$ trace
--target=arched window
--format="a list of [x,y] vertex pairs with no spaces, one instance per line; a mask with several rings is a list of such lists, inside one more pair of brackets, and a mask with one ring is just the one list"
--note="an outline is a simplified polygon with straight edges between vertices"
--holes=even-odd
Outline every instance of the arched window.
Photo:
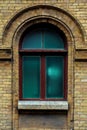
[[19,67],[20,75],[20,99],[24,99],[41,100],[65,100],[67,96],[67,47],[66,40],[64,35],[59,29],[52,25],[50,24],[43,23],[34,25],[33,26],[28,28],[23,34],[19,48],[19,52],[20,54],[19,59],[20,57],[20,63]]

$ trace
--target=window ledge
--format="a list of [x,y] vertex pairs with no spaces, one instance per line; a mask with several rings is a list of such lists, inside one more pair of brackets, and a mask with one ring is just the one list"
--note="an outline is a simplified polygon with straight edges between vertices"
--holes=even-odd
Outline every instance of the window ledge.
[[24,110],[39,110],[37,109],[42,110],[68,110],[68,102],[66,101],[23,101],[19,100],[18,103],[18,109],[21,110],[19,109]]

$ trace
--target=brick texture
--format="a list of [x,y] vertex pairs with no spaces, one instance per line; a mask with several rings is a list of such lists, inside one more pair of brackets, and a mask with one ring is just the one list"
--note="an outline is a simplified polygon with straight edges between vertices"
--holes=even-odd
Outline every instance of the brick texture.
[[[87,0],[0,0],[0,130],[37,130],[35,129],[42,130],[87,130]],[[27,123],[30,121],[29,113],[28,115],[22,114],[18,111],[17,106],[18,108],[19,92],[19,70],[18,65],[19,67],[18,54],[18,46],[19,40],[23,31],[29,26],[33,24],[35,23],[33,22],[39,23],[43,21],[48,22],[53,24],[55,25],[63,31],[67,38],[68,50],[68,87],[67,100],[69,104],[69,110],[63,114],[59,113],[55,116],[54,120],[51,119],[51,115],[47,117],[47,118],[40,115],[40,118],[38,118],[39,115],[30,116],[32,117],[31,124]],[[30,8],[34,6],[38,6],[40,8]],[[46,124],[45,119],[46,118],[48,122]],[[61,122],[64,122],[62,127]],[[42,8],[41,5],[45,5]],[[47,8],[49,4],[50,8]],[[37,17],[39,17],[35,20],[33,20]],[[38,18],[42,18],[43,16],[43,20]],[[53,125],[50,125],[52,121]],[[31,18],[33,19],[31,22]],[[59,122],[59,118],[60,116],[60,120]],[[36,121],[37,119],[38,123]],[[37,128],[34,127],[37,126]],[[41,118],[42,120],[39,119]],[[57,123],[58,120],[58,125]]]

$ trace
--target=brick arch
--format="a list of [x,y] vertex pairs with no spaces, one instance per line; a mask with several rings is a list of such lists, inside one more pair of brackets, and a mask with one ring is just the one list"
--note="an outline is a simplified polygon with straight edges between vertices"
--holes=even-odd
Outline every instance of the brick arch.
[[61,29],[65,34],[68,40],[68,42],[72,42],[72,40],[75,44],[75,47],[78,48],[82,48],[85,44],[84,35],[82,27],[78,21],[71,15],[67,12],[66,11],[56,7],[48,5],[37,5],[35,6],[26,8],[20,11],[13,16],[6,26],[3,33],[3,45],[8,46],[6,47],[10,47],[12,46],[12,42],[13,44],[16,42],[13,42],[16,38],[16,40],[19,39],[22,33],[26,28],[32,24],[43,21],[51,23],[55,25]]
[[[71,16],[66,12],[61,9],[54,7],[46,5],[38,5],[40,6],[36,6],[28,8],[27,8],[17,13],[10,21],[6,26],[3,35],[3,45],[4,45],[10,48],[11,46],[13,49],[13,59],[14,61],[12,65],[12,72],[13,80],[12,84],[13,88],[12,88],[14,92],[13,95],[13,128],[16,129],[19,127],[17,121],[19,117],[18,118],[18,114],[16,110],[19,98],[19,61],[18,56],[19,58],[18,47],[19,41],[24,31],[30,26],[34,24],[43,22],[52,24],[59,28],[65,35],[67,39],[67,44],[69,44],[68,49],[69,50],[68,53],[68,68],[69,72],[68,73],[68,77],[70,77],[68,81],[68,99],[70,107],[69,113],[68,114],[69,120],[74,120],[72,119],[73,111],[73,94],[71,90],[73,89],[73,82],[75,82],[71,79],[73,79],[73,62],[72,62],[74,58],[73,53],[73,49],[75,45],[78,47],[80,43],[83,44],[84,44],[84,36],[80,25],[78,24],[80,23],[75,22],[74,18]],[[70,99],[72,99],[72,102],[70,102]],[[78,41],[79,38],[79,43]]]

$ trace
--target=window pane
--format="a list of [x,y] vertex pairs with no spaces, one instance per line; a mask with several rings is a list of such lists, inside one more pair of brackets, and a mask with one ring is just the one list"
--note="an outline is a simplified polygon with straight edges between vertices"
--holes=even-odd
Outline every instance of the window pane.
[[58,34],[58,33],[51,30],[52,31],[46,30],[45,29],[44,36],[44,48],[51,49],[64,49],[64,44],[62,39]]
[[22,80],[23,84],[22,82],[23,86],[22,85],[23,89],[23,98],[39,98],[40,96],[40,57],[38,56],[23,56],[22,63],[23,61],[23,69],[22,67],[23,73],[23,80],[22,78],[23,82]]
[[41,31],[37,30],[38,31],[34,31],[30,33],[26,34],[26,35],[23,40],[22,48],[25,49],[32,49],[41,48],[41,36],[42,38],[41,34],[42,36]]
[[47,56],[46,59],[46,98],[63,98],[63,90],[64,92],[63,87],[64,73],[64,57],[62,56]]

